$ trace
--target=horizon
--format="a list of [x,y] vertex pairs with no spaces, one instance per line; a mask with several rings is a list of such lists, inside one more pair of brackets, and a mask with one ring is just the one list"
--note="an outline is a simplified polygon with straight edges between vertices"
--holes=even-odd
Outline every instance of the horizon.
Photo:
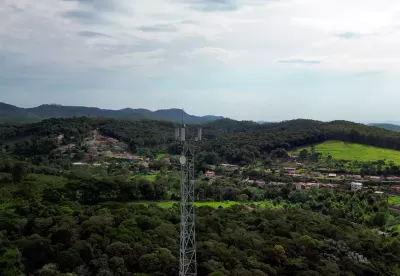
[[55,102],[70,106],[93,106],[104,109],[143,108],[154,110],[182,107],[193,115],[213,114],[238,120],[267,121],[281,121],[296,118],[308,118],[321,121],[346,120],[358,122],[383,121],[395,121],[400,114],[397,110],[400,85],[400,54],[397,50],[400,45],[400,19],[396,16],[400,10],[400,2],[392,0],[381,2],[355,0],[351,2],[340,0],[284,0],[272,1],[250,0],[174,0],[167,2],[160,0],[141,0],[133,2],[128,0],[44,0],[31,6],[28,0],[5,0],[0,9],[0,52],[0,100],[21,107],[28,107]]
[[[309,118],[305,118],[301,117],[284,120],[277,120],[277,121],[261,119],[250,120],[242,119],[236,119],[227,117],[217,114],[194,114],[184,109],[175,107],[160,109],[151,109],[140,107],[127,107],[119,109],[115,109],[103,108],[94,106],[90,106],[76,105],[77,106],[70,105],[66,105],[54,103],[46,103],[35,106],[23,107],[10,103],[0,101],[0,105],[2,103],[7,105],[11,105],[20,108],[29,109],[47,105],[50,106],[75,107],[90,108],[94,108],[98,109],[105,110],[119,111],[125,109],[139,110],[142,109],[147,110],[153,112],[164,110],[183,110],[186,114],[199,117],[208,117],[206,116],[223,117],[220,119],[229,119],[237,121],[252,121],[256,123],[278,123],[283,121],[298,120],[313,120],[323,122],[327,122],[343,120],[343,119],[335,119],[327,121],[325,120],[321,120]],[[357,123],[366,124],[385,124],[400,125],[400,121],[388,120],[379,121],[375,120],[370,121],[366,120],[360,121],[355,121],[344,119],[346,121]]]

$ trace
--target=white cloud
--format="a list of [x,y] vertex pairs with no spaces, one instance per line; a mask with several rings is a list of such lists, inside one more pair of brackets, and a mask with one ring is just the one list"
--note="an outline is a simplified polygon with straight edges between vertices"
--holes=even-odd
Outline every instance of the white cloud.
[[[89,75],[94,79],[98,71],[104,79],[109,76],[110,82],[125,83],[121,90],[128,91],[138,83],[156,95],[157,83],[148,88],[144,84],[150,77],[166,79],[172,76],[176,79],[189,79],[200,74],[226,73],[223,81],[213,77],[209,82],[220,87],[203,84],[203,90],[217,91],[214,95],[219,96],[234,108],[233,102],[251,102],[252,94],[238,98],[253,82],[252,72],[256,73],[254,89],[258,93],[257,104],[273,98],[276,104],[282,101],[274,92],[279,91],[285,93],[293,87],[282,88],[288,79],[278,79],[265,89],[260,83],[264,78],[264,72],[276,72],[313,71],[342,73],[367,72],[387,72],[393,74],[400,74],[400,2],[396,0],[254,0],[218,1],[218,5],[212,4],[213,0],[87,0],[82,3],[77,0],[41,0],[34,3],[30,0],[0,0],[0,77],[57,77],[74,73],[85,78]],[[231,87],[225,87],[232,75],[241,87],[235,90],[235,98],[226,99]],[[387,85],[369,86],[380,91],[383,86],[391,96],[393,89]],[[336,90],[320,83],[320,90],[334,94]],[[182,89],[194,90],[188,81]],[[171,91],[178,85],[165,82]],[[113,71],[113,75],[106,75],[103,71]],[[265,110],[259,107],[258,114]],[[87,88],[93,92],[98,88]],[[221,102],[216,102],[211,106],[216,106]],[[265,90],[268,96],[261,95]]]
[[[166,67],[153,68],[159,64],[143,48],[149,47],[151,52],[154,44],[164,49],[165,56],[159,55],[160,66],[165,66],[171,55],[175,57],[176,66],[180,67],[184,66],[195,67],[197,63],[215,64],[211,60],[221,60],[228,66],[239,67],[293,67],[290,63],[276,64],[277,60],[289,59],[295,56],[306,56],[311,60],[317,60],[321,56],[325,57],[318,66],[322,69],[350,71],[368,69],[399,71],[400,64],[389,61],[399,59],[400,33],[398,15],[400,11],[400,2],[393,0],[375,1],[313,0],[261,1],[240,1],[236,3],[237,10],[219,8],[216,12],[192,9],[181,1],[149,0],[132,1],[128,0],[113,0],[120,9],[99,9],[101,2],[95,7],[72,0],[67,1],[41,0],[33,5],[28,0],[5,0],[0,12],[0,44],[3,50],[18,51],[26,54],[26,62],[35,64],[52,63],[61,66],[79,67],[85,64],[116,67],[126,65],[121,59],[121,54],[106,50],[116,45],[135,46],[141,45],[143,49],[136,54],[133,46],[130,54],[124,53],[132,63],[132,67],[143,66],[155,72]],[[104,34],[104,36],[78,36],[79,32],[90,32]],[[353,33],[359,37],[352,39],[345,39],[338,36],[344,33]],[[185,57],[190,59],[191,64],[185,64]],[[190,21],[194,24],[182,24],[181,21]],[[145,65],[145,59],[149,59],[149,64]],[[70,12],[68,17],[61,15]]]

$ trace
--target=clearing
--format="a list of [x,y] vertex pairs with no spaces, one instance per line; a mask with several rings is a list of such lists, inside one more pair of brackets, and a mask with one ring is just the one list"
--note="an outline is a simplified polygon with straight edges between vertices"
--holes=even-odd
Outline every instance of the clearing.
[[[328,156],[330,154],[334,159],[353,160],[368,162],[381,160],[392,161],[400,165],[400,151],[388,149],[381,148],[365,145],[354,143],[339,141],[327,141],[320,144],[315,144],[315,151],[322,153],[324,157]],[[301,147],[292,152],[298,154],[301,150],[305,148],[310,151],[310,146],[308,147]]]

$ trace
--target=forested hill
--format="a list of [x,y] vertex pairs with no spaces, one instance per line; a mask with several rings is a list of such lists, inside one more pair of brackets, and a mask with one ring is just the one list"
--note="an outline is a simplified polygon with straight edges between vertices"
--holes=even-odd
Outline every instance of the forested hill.
[[[0,102],[0,122],[37,122],[43,119],[52,118],[66,118],[86,116],[89,117],[99,117],[132,120],[151,119],[178,122],[182,121],[182,110],[174,108],[152,111],[145,109],[135,109],[127,108],[119,110],[114,110],[102,109],[94,107],[76,106],[66,106],[51,104],[47,104],[32,108],[22,108]],[[183,116],[186,123],[203,123],[223,118],[223,117],[210,115],[202,116],[196,116],[188,114],[184,111]]]
[[386,129],[387,130],[395,131],[400,132],[400,127],[399,125],[391,124],[381,123],[377,123],[375,124],[371,124],[369,125],[374,126]]
[[[203,125],[204,132],[201,157],[209,163],[221,162],[246,163],[258,158],[267,158],[271,155],[280,156],[282,152],[294,148],[322,142],[328,140],[338,140],[358,143],[380,147],[400,150],[400,133],[379,128],[345,121],[334,121],[326,123],[318,121],[300,119],[275,123],[258,124],[253,122],[237,121],[226,119],[221,119]],[[121,140],[127,143],[133,152],[173,152],[176,148],[173,138],[174,128],[179,125],[165,121],[143,120],[135,121],[108,119],[96,119],[84,117],[78,118],[54,118],[31,124],[0,124],[0,143],[14,144],[19,153],[29,155],[30,152],[45,153],[55,147],[55,137],[60,134],[65,134],[65,142],[79,142],[87,135],[89,131],[98,128],[104,134]]]

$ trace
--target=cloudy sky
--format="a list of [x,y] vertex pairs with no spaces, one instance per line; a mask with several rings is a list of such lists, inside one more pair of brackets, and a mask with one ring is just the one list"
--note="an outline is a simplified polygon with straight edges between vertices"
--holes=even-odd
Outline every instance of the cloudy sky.
[[113,109],[126,107],[156,109],[178,107],[196,115],[214,114],[239,119],[262,120],[281,120],[297,118],[310,118],[324,120],[343,119],[361,121],[398,120],[400,112],[400,0],[158,0],[0,0],[0,101],[24,107],[30,107],[46,103],[94,106]]

